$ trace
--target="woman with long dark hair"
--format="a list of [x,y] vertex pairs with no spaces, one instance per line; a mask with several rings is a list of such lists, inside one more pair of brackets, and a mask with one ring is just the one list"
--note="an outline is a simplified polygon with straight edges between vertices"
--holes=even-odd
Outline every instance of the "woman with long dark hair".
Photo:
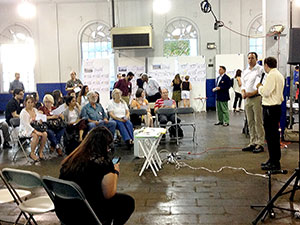
[[[83,191],[89,203],[97,215],[103,225],[114,223],[114,225],[125,224],[133,212],[135,206],[134,199],[129,195],[117,193],[117,185],[119,174],[119,163],[113,164],[109,156],[110,146],[113,141],[113,137],[110,131],[104,127],[96,127],[90,131],[81,144],[67,157],[62,162],[62,166],[60,172],[60,177],[61,179],[73,181],[79,185]],[[76,204],[70,204],[70,207],[66,209],[56,209],[56,213],[71,219],[74,213],[80,213],[80,209],[76,208]],[[77,220],[69,224],[88,224],[88,223],[82,214],[82,221]]]
[[89,103],[88,96],[87,98],[87,94],[89,91],[89,87],[86,85],[84,85],[79,93],[77,100],[77,101],[81,107],[82,107]]
[[[235,93],[235,97],[233,107],[234,112],[240,112],[238,111],[242,110],[241,108],[242,99],[241,90],[241,84],[242,86],[241,79],[241,74],[242,72],[239,68],[236,72],[235,79],[234,77],[233,84],[233,89]],[[238,106],[237,108],[237,104],[238,102]]]
[[173,86],[173,91],[172,98],[176,103],[177,109],[179,106],[179,104],[181,100],[181,85],[182,81],[179,74],[176,74],[171,84],[172,88]]

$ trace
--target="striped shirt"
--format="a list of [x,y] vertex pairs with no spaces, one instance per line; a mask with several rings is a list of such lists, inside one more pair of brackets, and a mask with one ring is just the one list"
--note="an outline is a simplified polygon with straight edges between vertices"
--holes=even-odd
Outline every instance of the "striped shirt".
[[[160,99],[156,100],[155,105],[154,109],[155,108],[161,108],[164,104],[165,99],[164,101],[161,97]],[[172,99],[172,104],[176,104],[177,103],[173,100]],[[170,98],[166,99],[169,100],[170,100]]]

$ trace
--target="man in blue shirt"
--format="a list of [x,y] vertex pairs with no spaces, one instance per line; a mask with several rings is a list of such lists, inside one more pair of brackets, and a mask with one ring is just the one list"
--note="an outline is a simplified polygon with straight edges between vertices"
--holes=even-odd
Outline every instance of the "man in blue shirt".
[[90,130],[97,126],[103,126],[108,128],[111,132],[114,137],[116,126],[116,122],[114,121],[109,121],[107,115],[104,110],[101,104],[100,103],[96,103],[97,97],[96,93],[94,92],[90,92],[87,94],[88,100],[89,98],[89,103],[82,108],[81,113],[81,118],[84,118],[88,120],[88,129]]

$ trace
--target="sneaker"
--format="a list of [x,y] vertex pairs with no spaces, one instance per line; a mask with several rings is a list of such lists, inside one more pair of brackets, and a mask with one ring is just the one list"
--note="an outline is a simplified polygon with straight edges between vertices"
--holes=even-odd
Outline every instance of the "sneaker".
[[223,126],[225,127],[229,126],[229,123],[224,123]]
[[255,149],[255,145],[250,145],[242,149],[242,151],[253,151]]
[[223,123],[221,122],[217,122],[219,123],[215,123],[214,125],[223,125]]
[[264,147],[262,146],[256,146],[254,150],[253,148],[253,153],[257,153],[264,152]]

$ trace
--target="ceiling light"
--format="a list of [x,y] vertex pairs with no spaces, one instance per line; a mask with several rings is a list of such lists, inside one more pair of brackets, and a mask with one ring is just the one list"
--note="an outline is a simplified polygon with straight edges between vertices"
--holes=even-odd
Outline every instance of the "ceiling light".
[[153,3],[153,11],[159,14],[163,14],[167,13],[170,9],[171,8],[171,4],[170,0],[154,0]]
[[18,6],[17,8],[18,12],[18,14],[22,17],[26,19],[33,18],[36,14],[36,9],[35,5],[34,5],[26,0],[23,0]]

